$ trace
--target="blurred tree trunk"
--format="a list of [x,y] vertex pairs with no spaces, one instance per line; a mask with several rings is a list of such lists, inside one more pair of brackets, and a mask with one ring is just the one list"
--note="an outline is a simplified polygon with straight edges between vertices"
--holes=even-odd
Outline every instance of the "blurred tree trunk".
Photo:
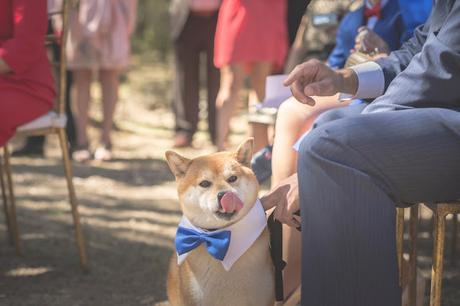
[[170,1],[168,0],[138,0],[137,25],[132,44],[134,53],[154,52],[163,58],[166,58],[171,48],[171,45],[169,35],[169,14],[168,9]]

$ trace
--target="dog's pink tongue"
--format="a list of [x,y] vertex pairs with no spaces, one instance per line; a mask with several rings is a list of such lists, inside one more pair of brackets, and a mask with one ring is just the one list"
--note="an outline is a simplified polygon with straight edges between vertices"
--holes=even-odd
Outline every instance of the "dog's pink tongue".
[[226,192],[222,198],[221,197],[220,203],[222,207],[222,211],[225,213],[231,213],[236,211],[237,212],[243,208],[243,204],[242,202],[236,194],[232,192]]

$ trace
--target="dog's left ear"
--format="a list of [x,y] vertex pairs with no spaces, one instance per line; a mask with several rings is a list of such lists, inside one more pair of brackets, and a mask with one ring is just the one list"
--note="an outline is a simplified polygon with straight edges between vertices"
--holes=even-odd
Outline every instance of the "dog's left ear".
[[176,178],[184,177],[190,165],[191,161],[191,160],[184,157],[175,152],[171,151],[167,151],[165,154],[166,159],[170,169]]
[[253,153],[254,138],[248,138],[248,139],[238,146],[238,147],[235,153],[235,156],[238,162],[248,167],[251,167],[251,161]]

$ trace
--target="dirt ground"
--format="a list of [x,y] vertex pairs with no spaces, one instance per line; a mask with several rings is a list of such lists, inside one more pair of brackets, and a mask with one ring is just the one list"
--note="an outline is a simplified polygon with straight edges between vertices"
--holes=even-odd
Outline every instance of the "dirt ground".
[[[168,261],[173,251],[173,238],[180,216],[173,179],[163,158],[164,151],[171,147],[173,119],[171,114],[165,106],[170,100],[170,71],[166,64],[150,61],[129,72],[127,81],[122,85],[120,106],[117,113],[117,129],[114,135],[115,149],[115,158],[112,162],[81,164],[74,164],[74,181],[80,202],[80,210],[90,258],[91,271],[87,274],[80,272],[62,170],[55,139],[48,139],[47,159],[14,158],[14,176],[18,207],[18,217],[24,249],[24,257],[16,257],[13,249],[8,243],[4,219],[0,213],[0,305],[11,306],[59,306],[162,305],[166,298],[165,283]],[[443,306],[460,305],[460,271],[447,261],[443,295]],[[429,255],[431,243],[428,216],[425,212],[420,236],[421,252],[419,261],[425,276],[429,276],[431,259]],[[193,149],[181,150],[185,155],[194,156],[212,151],[203,123],[196,137]],[[234,122],[232,140],[235,144],[243,138],[246,126],[242,118]],[[100,120],[97,100],[92,110],[94,120],[91,132],[97,145],[96,129]]]

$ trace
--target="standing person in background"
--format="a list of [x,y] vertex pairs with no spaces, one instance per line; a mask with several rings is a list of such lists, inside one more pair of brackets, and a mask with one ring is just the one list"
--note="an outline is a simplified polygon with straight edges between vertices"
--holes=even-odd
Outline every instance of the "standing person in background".
[[213,59],[214,55],[214,39],[217,22],[217,18],[221,0],[172,0],[170,8],[171,18],[171,35],[174,43],[175,69],[173,110],[175,115],[175,128],[176,134],[174,140],[174,147],[185,147],[190,145],[199,120],[200,56],[203,52],[206,56],[207,88],[207,110],[208,128],[212,142],[215,143],[216,137],[215,103],[219,89],[220,75],[219,71],[214,65]]
[[287,22],[288,36],[289,46],[292,46],[295,40],[297,32],[301,23],[302,18],[311,0],[288,0],[287,15]]
[[[257,104],[264,100],[265,90],[265,80],[274,67],[283,67],[287,49],[287,33],[286,18],[287,2],[278,0],[224,0],[220,9],[216,33],[214,62],[217,67],[221,69],[221,82],[217,100],[217,133],[216,142],[218,150],[224,150],[226,146],[226,141],[229,131],[230,119],[239,99],[239,95],[246,75],[250,76],[251,84],[251,91],[249,97],[250,112],[255,112]],[[264,147],[268,142],[267,124],[259,123],[250,123],[250,133],[255,139],[254,148],[256,152]]]
[[130,46],[130,38],[135,26],[136,6],[136,0],[80,0],[78,5],[72,12],[70,18],[70,27],[68,45],[68,66],[73,72],[73,77],[76,101],[77,147],[73,153],[73,158],[78,161],[88,161],[91,157],[87,132],[89,103],[91,98],[90,89],[92,78],[92,71],[97,70],[102,89],[103,118],[102,135],[100,144],[93,157],[99,160],[110,160],[112,156],[111,152],[112,146],[111,133],[115,108],[118,98],[119,76],[121,71],[126,68],[129,62]]

